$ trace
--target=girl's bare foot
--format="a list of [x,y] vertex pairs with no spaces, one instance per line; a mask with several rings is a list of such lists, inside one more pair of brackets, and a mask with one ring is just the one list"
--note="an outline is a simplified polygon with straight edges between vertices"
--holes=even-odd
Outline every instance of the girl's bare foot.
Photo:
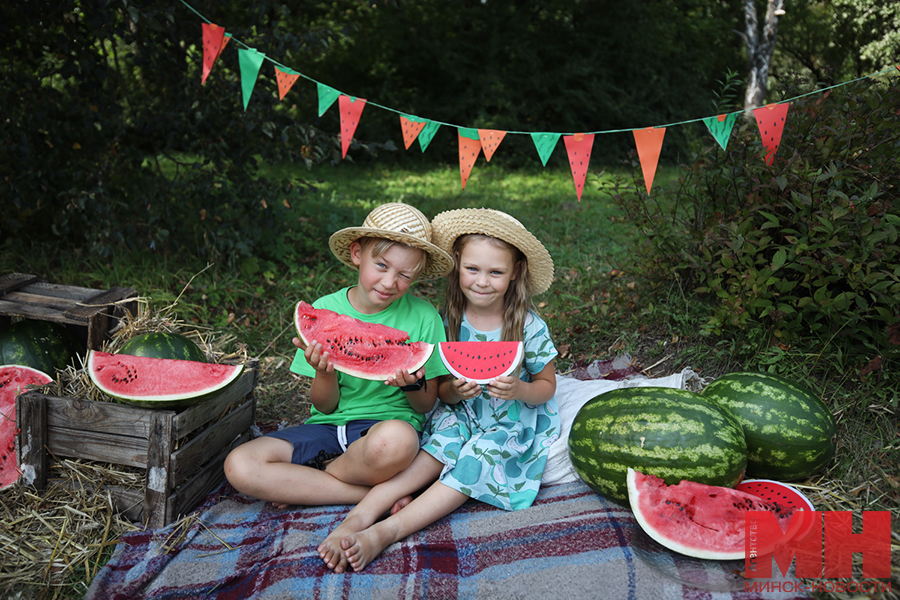
[[346,571],[348,564],[347,559],[341,546],[341,540],[350,535],[354,534],[363,529],[368,523],[364,523],[356,516],[351,512],[323,541],[318,547],[317,551],[321,558],[328,568],[337,573],[342,573]]
[[412,502],[413,498],[411,495],[408,495],[395,502],[390,511],[390,515],[393,515],[406,506],[411,502]]
[[350,565],[355,572],[360,572],[386,548],[395,541],[397,530],[389,521],[381,521],[364,530],[341,539],[341,546]]

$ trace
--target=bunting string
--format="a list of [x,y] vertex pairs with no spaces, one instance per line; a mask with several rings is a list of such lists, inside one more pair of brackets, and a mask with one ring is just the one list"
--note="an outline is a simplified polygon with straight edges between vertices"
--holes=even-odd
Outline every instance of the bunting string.
[[[283,99],[297,80],[302,78],[316,85],[318,97],[318,114],[320,118],[337,100],[340,112],[342,154],[345,158],[365,106],[371,106],[398,115],[406,150],[417,138],[423,153],[441,126],[457,130],[461,186],[464,190],[472,169],[481,152],[488,162],[506,135],[530,135],[544,167],[562,136],[566,148],[578,200],[582,194],[595,136],[620,133],[632,133],[641,165],[647,192],[649,196],[661,152],[666,129],[702,122],[724,150],[738,115],[745,113],[743,109],[720,115],[691,119],[655,126],[568,133],[477,129],[412,115],[372,101],[348,95],[287,66],[249,46],[209,20],[185,0],[179,1],[202,21],[203,60],[201,72],[201,85],[205,85],[209,74],[226,45],[231,41],[239,46],[238,51],[243,106],[246,111],[263,62],[268,61],[274,65],[279,99]],[[779,102],[751,108],[759,128],[767,165],[771,165],[777,152],[790,105],[800,99],[891,72],[893,67],[786,99]]]

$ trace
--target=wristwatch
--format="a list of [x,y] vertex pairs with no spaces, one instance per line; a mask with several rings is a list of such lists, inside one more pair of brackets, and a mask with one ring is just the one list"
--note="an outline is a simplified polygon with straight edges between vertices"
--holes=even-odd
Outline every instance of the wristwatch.
[[404,392],[413,392],[425,389],[427,390],[427,383],[426,379],[422,376],[416,383],[400,387],[399,389]]

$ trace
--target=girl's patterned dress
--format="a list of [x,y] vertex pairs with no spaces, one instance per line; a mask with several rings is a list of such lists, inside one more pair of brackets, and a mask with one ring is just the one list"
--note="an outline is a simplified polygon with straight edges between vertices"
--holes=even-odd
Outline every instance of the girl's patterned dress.
[[[422,448],[445,465],[440,477],[442,483],[475,499],[509,511],[529,507],[537,494],[551,445],[559,436],[560,422],[555,398],[535,407],[518,400],[506,401],[492,398],[484,390],[481,395],[454,405],[440,404],[426,427]],[[532,311],[526,318],[524,341],[525,356],[519,376],[525,382],[531,381],[531,373],[538,373],[558,354],[545,322]],[[458,340],[499,341],[501,330],[478,332],[463,318]]]

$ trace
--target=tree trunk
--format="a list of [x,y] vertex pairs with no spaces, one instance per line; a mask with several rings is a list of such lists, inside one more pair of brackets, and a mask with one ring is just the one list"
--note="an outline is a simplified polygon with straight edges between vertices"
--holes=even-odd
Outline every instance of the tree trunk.
[[756,9],[756,3],[752,0],[745,0],[745,32],[743,36],[747,47],[749,63],[749,71],[745,96],[744,110],[748,112],[764,103],[767,89],[767,80],[771,61],[775,46],[778,21],[778,17],[784,14],[783,6],[785,0],[768,0],[766,14],[762,34],[760,35]]

